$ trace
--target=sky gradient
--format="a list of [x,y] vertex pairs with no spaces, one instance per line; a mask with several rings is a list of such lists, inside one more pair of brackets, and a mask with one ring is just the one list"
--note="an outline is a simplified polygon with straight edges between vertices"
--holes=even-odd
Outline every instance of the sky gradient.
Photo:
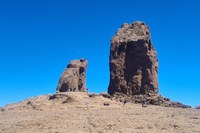
[[200,104],[199,97],[200,99],[200,51],[199,53],[200,45],[200,2],[197,0],[170,0],[166,1],[154,0],[144,0],[140,1],[136,0],[81,0],[18,0],[1,0],[0,3],[0,93],[0,106],[22,100],[31,97],[45,94],[54,93],[60,76],[70,60],[85,57],[89,62],[87,73],[87,86],[90,92],[106,92],[109,81],[109,55],[110,41],[112,37],[124,22],[131,23],[135,21],[144,21],[150,28],[152,40],[158,53],[159,65],[159,93],[173,100],[194,106]]

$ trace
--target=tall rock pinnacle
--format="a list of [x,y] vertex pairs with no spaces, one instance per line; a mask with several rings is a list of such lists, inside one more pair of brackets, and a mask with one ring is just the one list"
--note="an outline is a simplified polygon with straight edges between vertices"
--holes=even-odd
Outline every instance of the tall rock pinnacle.
[[67,67],[64,71],[59,80],[57,88],[56,87],[57,92],[75,91],[86,91],[86,72],[88,61],[85,59],[82,59],[78,60],[72,60],[67,66]]
[[108,89],[108,93],[112,95],[118,93],[129,95],[146,94],[151,93],[155,94],[158,93],[158,64],[157,53],[152,43],[150,36],[150,32],[148,27],[145,23],[141,22],[135,22],[131,24],[123,24],[111,41],[110,54],[109,64],[110,68],[110,81]]

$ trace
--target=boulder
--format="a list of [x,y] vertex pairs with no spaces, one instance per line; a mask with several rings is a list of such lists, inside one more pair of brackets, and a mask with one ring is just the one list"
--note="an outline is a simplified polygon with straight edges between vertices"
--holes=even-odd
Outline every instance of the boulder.
[[158,92],[158,64],[157,53],[151,40],[150,36],[150,32],[148,27],[145,23],[141,22],[135,22],[131,24],[123,24],[112,39],[111,41],[110,52],[109,62],[110,70],[110,81],[108,89],[108,93],[112,95],[119,93],[124,94],[128,96],[143,94],[150,94],[148,93],[157,94]]
[[85,59],[82,59],[78,60],[72,60],[67,66],[67,67],[62,74],[59,80],[56,90],[58,92],[76,91],[87,91],[86,86],[86,72],[88,61]]

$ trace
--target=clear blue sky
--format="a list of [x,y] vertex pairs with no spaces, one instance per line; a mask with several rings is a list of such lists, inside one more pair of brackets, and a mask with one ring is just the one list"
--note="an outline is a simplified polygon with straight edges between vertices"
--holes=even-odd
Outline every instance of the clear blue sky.
[[165,1],[157,0],[81,0],[1,0],[0,3],[0,107],[6,104],[20,101],[30,97],[45,94],[54,93],[59,77],[69,61],[73,59],[78,59],[84,57],[89,60],[89,64],[87,74],[87,86],[90,92],[106,92],[109,81],[109,66],[108,62],[109,56],[110,40],[122,23],[126,22],[130,23],[137,20],[144,21],[149,25],[153,42],[158,53],[159,63],[159,86],[161,94],[174,100],[182,102],[193,106],[200,104],[200,45],[200,2],[197,0],[167,0]]

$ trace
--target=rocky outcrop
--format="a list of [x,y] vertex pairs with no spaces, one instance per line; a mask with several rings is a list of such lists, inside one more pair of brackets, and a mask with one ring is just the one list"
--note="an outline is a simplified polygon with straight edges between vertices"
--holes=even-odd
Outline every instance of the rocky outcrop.
[[185,105],[179,102],[175,102],[158,94],[159,89],[158,88],[158,64],[157,53],[155,49],[151,40],[149,28],[145,23],[141,22],[135,22],[131,24],[123,24],[112,39],[111,42],[109,67],[110,65],[110,81],[108,89],[108,93],[114,97],[111,98],[121,102],[128,101],[126,102],[139,103],[143,104],[146,106],[147,104],[163,106],[168,107],[174,107],[189,108],[192,106]]
[[113,97],[114,100],[119,101],[123,103],[125,99],[127,102],[134,103],[143,104],[144,102],[147,106],[148,104],[153,105],[162,106],[166,107],[183,108],[191,108],[191,106],[183,104],[179,102],[172,101],[168,98],[166,98],[158,94],[148,94],[142,95],[144,94],[136,95],[131,96],[131,97],[124,94],[119,94],[119,93],[114,96],[116,97]]
[[198,106],[196,106],[195,109],[200,109],[200,105]]
[[131,24],[123,24],[111,41],[109,67],[110,65],[110,81],[108,89],[108,93],[112,95],[119,93],[129,95],[127,96],[142,94],[158,94],[158,63],[157,54],[150,37],[150,32],[148,27],[145,23],[141,22],[135,22]]
[[67,66],[59,80],[56,90],[58,91],[56,92],[60,92],[75,91],[87,91],[86,86],[86,72],[88,61],[85,59],[82,59],[78,60],[72,60]]
[[[148,104],[169,107],[173,107],[190,108],[190,106],[177,102],[172,101],[168,98],[163,97],[158,94],[158,64],[157,53],[155,49],[151,40],[149,28],[145,23],[141,22],[135,22],[131,24],[123,24],[111,41],[110,56],[110,63],[109,61],[110,69],[110,81],[108,89],[108,93],[94,94],[88,94],[88,97],[93,98],[100,96],[112,100],[123,102],[123,105],[128,102],[137,103],[141,103],[143,107],[147,107]],[[67,67],[60,78],[56,91],[60,93],[58,93],[49,97],[49,100],[60,100],[61,98],[62,103],[68,103],[73,100],[59,92],[78,91],[82,92],[87,91],[86,86],[86,71],[88,63],[86,59],[81,59],[79,60],[72,60],[67,66]],[[104,106],[109,106],[109,104],[105,103]]]

